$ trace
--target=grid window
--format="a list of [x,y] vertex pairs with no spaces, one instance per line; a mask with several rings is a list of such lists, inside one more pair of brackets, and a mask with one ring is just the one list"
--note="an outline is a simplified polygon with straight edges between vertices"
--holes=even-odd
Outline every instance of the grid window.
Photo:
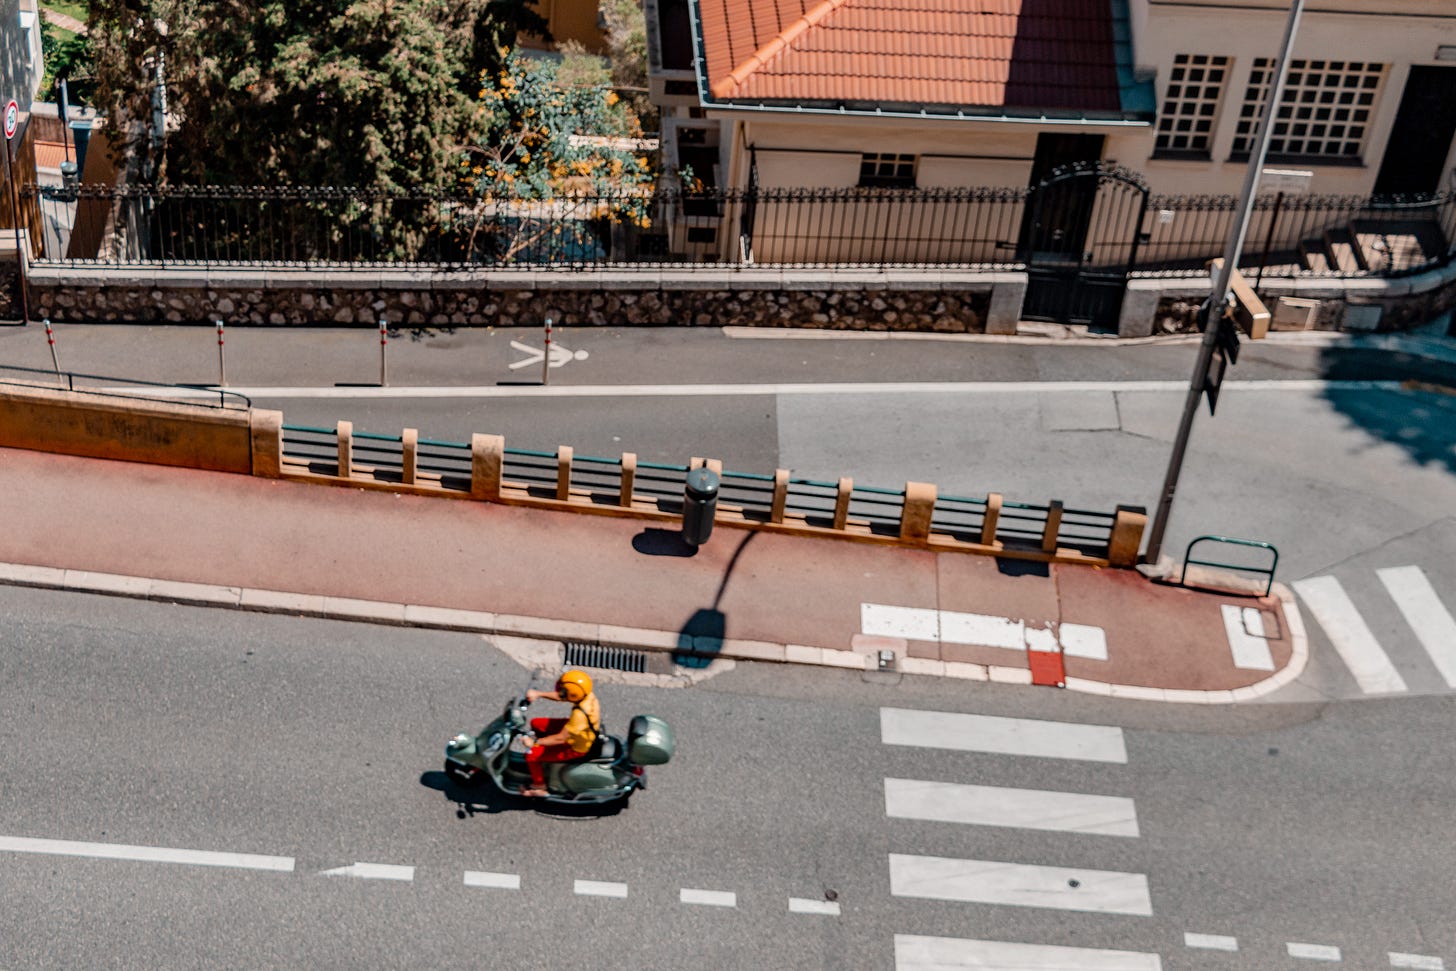
[[1221,56],[1177,54],[1171,69],[1162,110],[1158,119],[1155,153],[1209,155],[1217,110],[1229,69],[1230,58]]
[[[1364,137],[1385,71],[1384,63],[1293,60],[1270,138],[1269,154],[1278,155],[1359,160],[1364,149]],[[1250,155],[1257,132],[1261,106],[1266,102],[1275,73],[1273,59],[1257,58],[1254,63],[1244,101],[1237,123],[1232,153],[1235,157]],[[1310,125],[1311,120],[1323,123]]]
[[916,184],[916,169],[917,155],[875,153],[863,153],[858,186],[863,187],[892,188],[914,188]]

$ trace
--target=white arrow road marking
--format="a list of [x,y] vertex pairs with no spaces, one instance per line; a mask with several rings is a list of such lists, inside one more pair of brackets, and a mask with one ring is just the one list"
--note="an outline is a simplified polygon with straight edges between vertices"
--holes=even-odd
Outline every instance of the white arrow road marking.
[[348,866],[322,871],[320,875],[404,881],[412,881],[415,867],[406,866],[356,862]]
[[290,872],[294,869],[294,858],[247,854],[119,844],[109,844],[33,838],[0,836],[0,851],[150,862],[180,863],[196,865]]
[[[558,343],[552,342],[550,367],[558,368],[573,360],[586,360],[590,353],[584,350],[573,351]],[[538,365],[543,361],[544,351],[513,339],[509,345],[515,350],[525,353],[527,358],[509,364],[509,368],[513,370],[533,365]]]

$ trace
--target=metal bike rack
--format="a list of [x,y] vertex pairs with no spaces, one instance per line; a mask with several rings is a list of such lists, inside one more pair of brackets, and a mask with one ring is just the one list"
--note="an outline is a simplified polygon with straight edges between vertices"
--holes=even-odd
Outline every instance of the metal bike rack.
[[[1187,569],[1190,564],[1208,566],[1258,574],[1267,577],[1266,587],[1263,595],[1267,597],[1271,590],[1279,555],[1277,550],[1271,543],[1213,535],[1204,535],[1195,538],[1188,544],[1183,564],[1181,585],[1186,586]],[[1273,558],[1268,567],[1246,566],[1210,560],[1192,559],[1192,553],[1196,545],[1204,541],[1264,549],[1271,553]]]

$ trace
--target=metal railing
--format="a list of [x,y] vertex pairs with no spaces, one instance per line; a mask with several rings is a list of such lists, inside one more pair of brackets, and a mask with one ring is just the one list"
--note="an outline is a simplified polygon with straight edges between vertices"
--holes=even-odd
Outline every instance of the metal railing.
[[[1181,577],[1182,585],[1188,586],[1188,566],[1192,564],[1242,572],[1254,573],[1267,578],[1263,596],[1268,596],[1272,587],[1279,557],[1278,551],[1273,545],[1266,542],[1226,537],[1217,535],[1203,535],[1193,539],[1186,548]],[[1268,566],[1248,565],[1209,560],[1193,559],[1192,554],[1195,547],[1204,542],[1220,543],[1242,547],[1267,550],[1272,554],[1272,559]]]
[[[583,269],[713,262],[734,266],[1007,268],[1023,266],[1028,213],[1037,190],[1013,187],[788,189],[751,187],[690,192],[676,187],[533,199],[502,192],[471,196],[428,191],[383,192],[333,187],[31,187],[24,188],[35,200],[48,226],[58,227],[37,264],[81,266],[235,266],[246,267]],[[1266,194],[1255,200],[1243,265],[1268,277],[1402,275],[1449,262],[1456,254],[1456,196],[1444,193],[1422,199]],[[1232,196],[1152,196],[1143,218],[1115,228],[1118,238],[1087,238],[1087,250],[1123,252],[1136,235],[1135,274],[1172,274],[1196,270],[1221,253],[1238,205]],[[1361,237],[1360,260],[1304,258],[1311,243],[1325,243],[1331,234]]]
[[[931,533],[974,544],[1001,544],[1012,549],[1035,550],[1073,549],[1090,556],[1105,557],[1112,537],[1115,514],[998,500],[993,535],[986,536],[987,498],[938,496],[931,514]],[[842,494],[839,482],[788,476],[783,494],[783,515],[824,530],[851,527],[889,538],[900,535],[905,502],[905,490],[855,485]],[[614,506],[622,504],[623,459],[573,455],[565,464],[559,452],[505,447],[502,455],[501,482],[538,499],[558,499],[564,491],[575,500]],[[318,475],[340,475],[338,428],[283,424],[282,439],[284,461]],[[731,509],[750,522],[773,522],[777,483],[774,475],[725,470],[720,474],[719,509]],[[462,493],[471,492],[472,453],[470,443],[417,439],[416,476],[438,481],[441,488]],[[632,480],[632,501],[671,515],[682,514],[685,479],[691,466],[637,461]],[[403,480],[404,437],[352,431],[349,450],[351,472],[394,484]]]
[[144,400],[175,404],[183,404],[216,409],[249,409],[252,401],[245,395],[214,386],[169,384],[67,371],[37,369],[11,365],[0,365],[0,385],[52,388],[125,398],[131,400]]

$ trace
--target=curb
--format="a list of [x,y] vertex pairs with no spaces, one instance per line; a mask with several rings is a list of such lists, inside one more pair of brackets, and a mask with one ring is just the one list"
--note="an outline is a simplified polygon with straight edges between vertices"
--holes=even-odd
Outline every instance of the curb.
[[[801,645],[725,638],[717,649],[705,652],[685,643],[684,635],[673,632],[439,607],[166,580],[71,569],[0,563],[0,584],[125,597],[193,606],[220,607],[267,613],[557,641],[576,641],[662,652],[682,652],[715,659],[761,661],[856,670],[879,670],[876,654]],[[1309,656],[1305,628],[1290,590],[1277,582],[1273,588],[1283,603],[1293,650],[1290,665],[1254,685],[1229,690],[1167,689],[1066,678],[1065,689],[1116,698],[1181,703],[1224,704],[1254,700],[1283,687],[1303,672]],[[898,673],[993,683],[1031,685],[1031,669],[897,656],[895,669]]]

